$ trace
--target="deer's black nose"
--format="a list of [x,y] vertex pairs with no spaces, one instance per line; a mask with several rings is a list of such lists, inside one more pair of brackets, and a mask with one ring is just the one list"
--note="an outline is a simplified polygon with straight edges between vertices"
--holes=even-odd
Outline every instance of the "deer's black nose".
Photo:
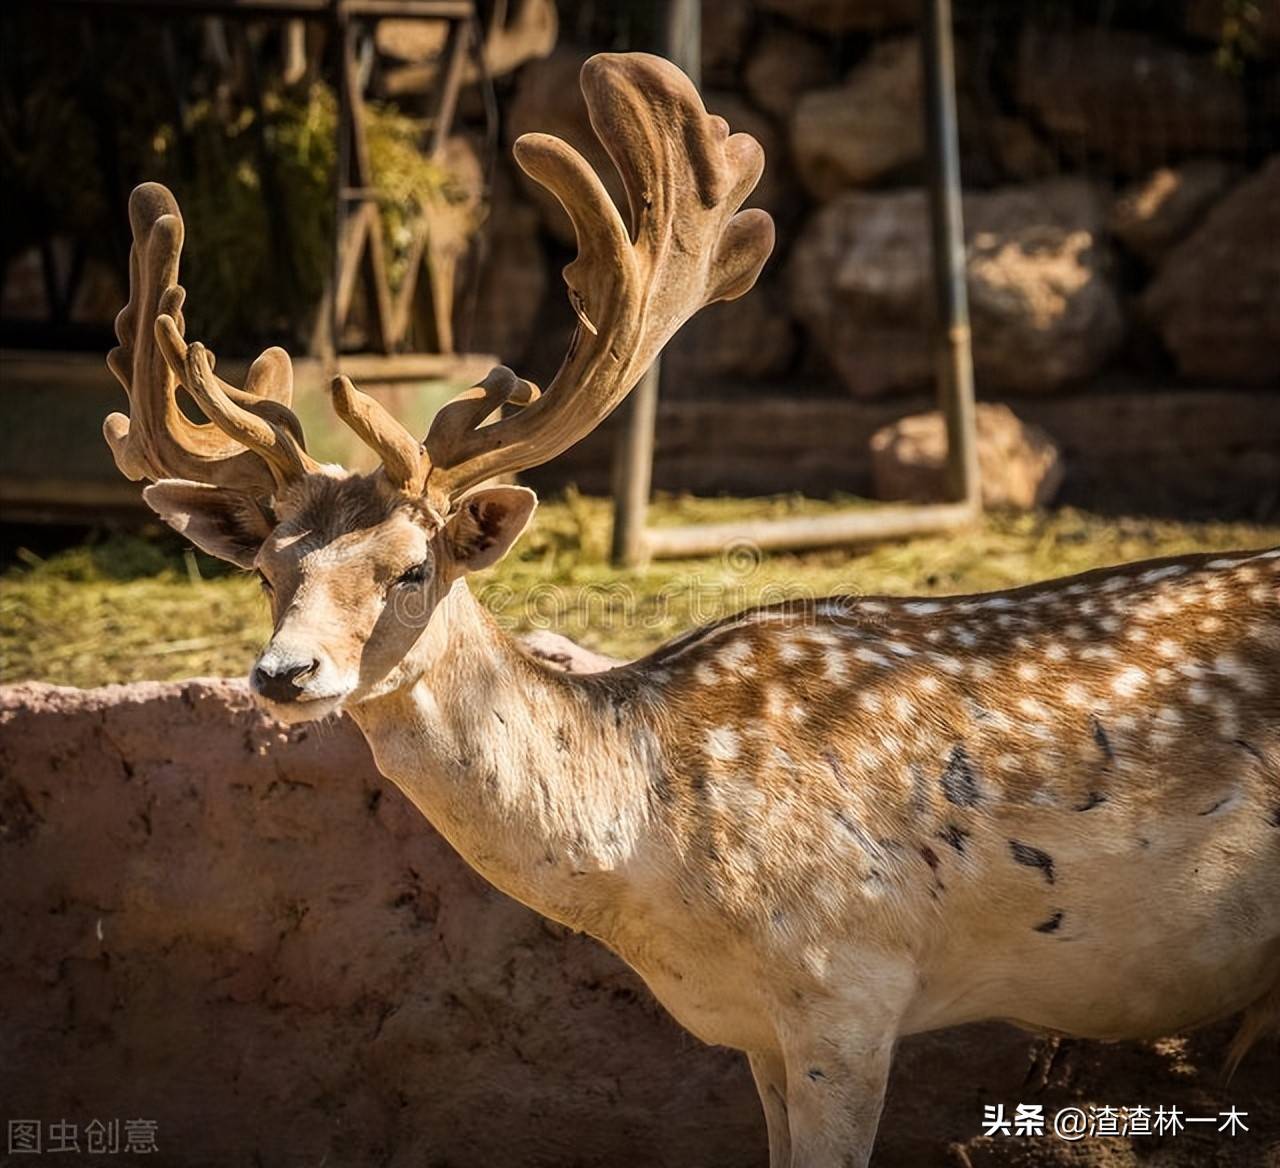
[[261,663],[255,667],[251,680],[253,689],[270,700],[278,702],[293,702],[302,696],[305,683],[319,667],[320,661],[314,658],[308,662],[298,662],[292,661]]

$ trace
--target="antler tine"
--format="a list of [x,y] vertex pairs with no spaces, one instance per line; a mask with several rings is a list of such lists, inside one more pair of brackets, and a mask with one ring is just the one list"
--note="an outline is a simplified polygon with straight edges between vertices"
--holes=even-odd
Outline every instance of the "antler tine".
[[380,456],[386,476],[393,485],[408,493],[417,494],[423,489],[428,467],[422,445],[375,399],[357,389],[348,377],[339,374],[331,383],[331,395],[335,411],[363,442]]
[[[130,300],[115,321],[119,345],[108,355],[108,365],[129,396],[131,416],[113,412],[104,422],[104,434],[120,470],[131,479],[183,478],[269,496],[316,464],[305,453],[300,424],[288,405],[292,395],[292,367],[283,349],[269,348],[251,365],[244,390],[229,385],[214,374],[214,356],[202,345],[185,343],[182,308],[186,292],[176,283],[185,228],[173,194],[160,184],[146,182],[135,189],[128,204],[133,240],[130,256]],[[212,420],[206,424],[192,422],[177,405],[177,386],[182,385]]]
[[710,302],[738,297],[752,286],[773,247],[773,222],[763,210],[736,211],[760,177],[764,156],[757,142],[746,134],[729,134],[724,120],[707,114],[694,86],[672,63],[644,54],[599,54],[584,64],[580,80],[594,129],[616,165],[627,191],[631,223],[629,232],[598,177],[577,151],[561,140],[540,133],[521,136],[514,154],[522,169],[555,194],[574,223],[580,254],[563,272],[579,325],[563,364],[545,395],[529,394],[527,406],[515,415],[484,426],[501,386],[518,379],[502,367],[439,413],[424,443],[432,465],[430,488],[450,499],[491,476],[544,463],[585,436],[627,395],[668,339],[696,311]]

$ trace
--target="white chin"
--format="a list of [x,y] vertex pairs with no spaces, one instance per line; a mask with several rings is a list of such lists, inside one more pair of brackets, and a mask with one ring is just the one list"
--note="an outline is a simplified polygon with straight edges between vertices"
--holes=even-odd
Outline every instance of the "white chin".
[[282,703],[273,701],[255,692],[254,697],[258,705],[274,720],[287,724],[294,724],[319,720],[340,711],[346,695],[319,698]]

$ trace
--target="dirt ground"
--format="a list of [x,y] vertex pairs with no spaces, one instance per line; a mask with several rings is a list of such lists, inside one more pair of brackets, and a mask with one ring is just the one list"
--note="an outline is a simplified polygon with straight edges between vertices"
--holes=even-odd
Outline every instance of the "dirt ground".
[[[191,681],[82,691],[27,684],[0,690],[0,1088],[7,1118],[145,1117],[157,1121],[158,1163],[189,1168],[339,1165],[429,1168],[764,1168],[764,1124],[741,1056],[701,1045],[668,1020],[632,973],[596,943],[550,924],[483,884],[377,772],[350,723],[285,730],[263,721],[237,684]],[[1280,1050],[1273,1041],[1256,1047],[1229,1085],[1219,1079],[1230,1024],[1178,1039],[1126,1044],[1071,1043],[1030,1073],[1040,1042],[993,1023],[913,1038],[902,1043],[882,1127],[875,1168],[997,1168],[1096,1165],[1108,1168],[1263,1168],[1280,1162]],[[1040,1104],[1049,1118],[1066,1106],[1175,1106],[1191,1116],[1216,1116],[1234,1105],[1251,1130],[1231,1137],[1206,1124],[1166,1136],[1098,1137],[1070,1144],[1054,1137],[981,1136],[985,1105]]]

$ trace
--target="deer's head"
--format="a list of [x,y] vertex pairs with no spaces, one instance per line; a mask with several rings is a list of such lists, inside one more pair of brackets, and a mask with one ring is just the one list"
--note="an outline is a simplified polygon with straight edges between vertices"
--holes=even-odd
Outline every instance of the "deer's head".
[[[581,81],[595,132],[609,151],[628,193],[630,230],[594,171],[570,145],[549,135],[526,134],[514,146],[519,166],[558,197],[577,228],[578,256],[563,272],[579,324],[563,364],[545,394],[501,365],[441,410],[420,442],[376,401],[339,376],[331,384],[335,411],[382,460],[372,475],[320,464],[307,454],[301,426],[290,408],[293,369],[283,349],[268,349],[254,362],[241,389],[218,378],[212,352],[184,338],[183,290],[176,281],[184,227],[173,195],[157,183],[137,187],[129,201],[132,232],[130,301],[115,323],[119,343],[108,362],[130,397],[131,416],[110,414],[103,429],[122,473],[152,480],[143,497],[163,519],[209,553],[259,573],[271,599],[275,631],[250,674],[254,692],[278,717],[301,721],[403,686],[421,672],[433,611],[459,578],[499,560],[533,514],[536,498],[525,488],[482,483],[547,461],[585,436],[624,398],[671,335],[704,304],[740,296],[752,286],[773,245],[773,223],[763,211],[737,211],[764,168],[759,144],[707,113],[690,81],[667,61],[641,54],[601,54],[584,64]],[[177,405],[179,388],[198,404],[210,422],[193,423]]]

